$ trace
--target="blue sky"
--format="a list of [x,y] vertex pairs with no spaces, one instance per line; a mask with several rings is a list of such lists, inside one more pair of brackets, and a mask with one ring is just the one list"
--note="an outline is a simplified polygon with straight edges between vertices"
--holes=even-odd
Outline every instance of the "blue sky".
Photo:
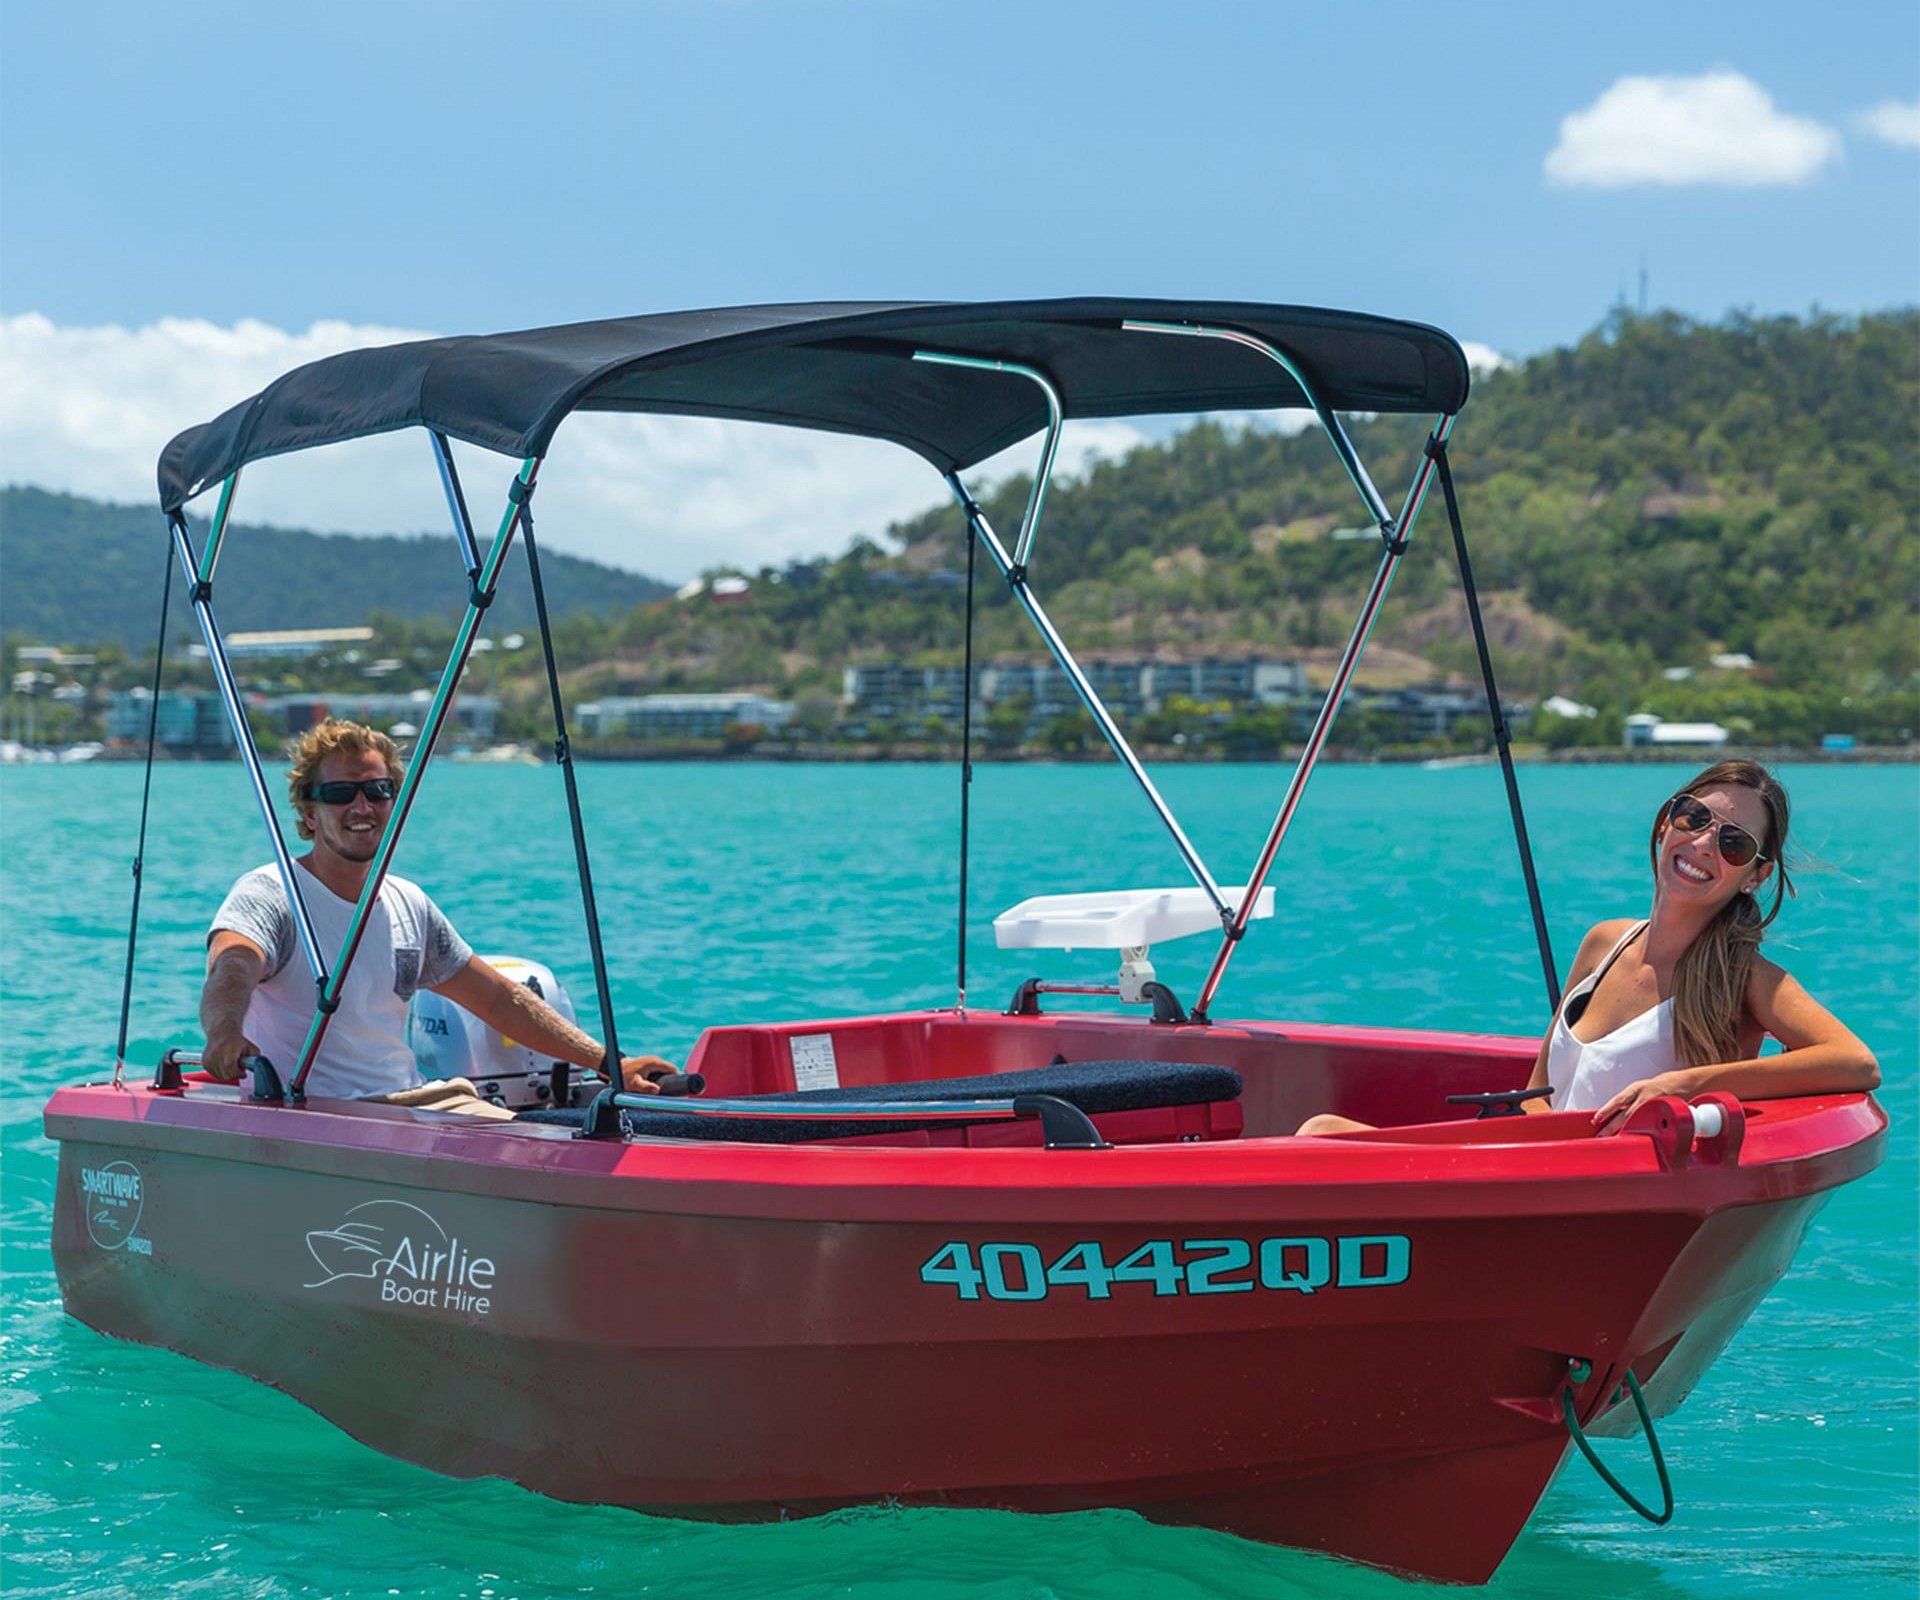
[[[832,0],[508,4],[341,0],[314,7],[3,2],[0,14],[0,359],[31,398],[0,414],[0,474],[126,500],[145,496],[159,443],[301,359],[372,338],[496,329],[691,305],[820,298],[975,298],[1073,293],[1180,294],[1333,304],[1415,317],[1515,358],[1579,337],[1647,268],[1651,303],[1712,319],[1732,308],[1857,311],[1920,300],[1920,8],[1909,3],[1536,5],[925,4]],[[725,451],[701,446],[684,472],[646,479],[651,502],[746,561],[827,545],[937,496],[884,467],[874,514],[832,501],[821,520],[714,480]],[[430,525],[432,498],[358,501],[330,488],[333,473],[268,486],[254,515],[348,529]],[[621,479],[578,507],[576,548],[624,553],[605,511],[642,486]],[[844,463],[803,441],[775,452],[816,492]],[[654,552],[653,569],[702,564],[691,552]]]

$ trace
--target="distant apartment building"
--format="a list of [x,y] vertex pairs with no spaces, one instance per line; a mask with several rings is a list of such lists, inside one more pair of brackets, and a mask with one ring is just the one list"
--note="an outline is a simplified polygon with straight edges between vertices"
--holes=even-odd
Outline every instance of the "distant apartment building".
[[[1142,657],[1112,657],[1082,662],[1087,680],[1106,707],[1121,721],[1158,711],[1173,696],[1235,707],[1281,705],[1310,693],[1305,667],[1297,662],[1215,658],[1173,663]],[[862,721],[920,722],[928,718],[958,725],[966,685],[961,667],[912,667],[894,660],[850,665],[843,672],[843,703]],[[1066,673],[1053,661],[990,662],[976,670],[974,708],[978,715],[998,706],[1022,701],[1037,724],[1079,709],[1079,697]]]
[[[1459,723],[1465,721],[1474,726],[1488,727],[1486,696],[1482,690],[1443,684],[1430,684],[1388,691],[1370,699],[1370,705],[1395,719],[1406,742],[1450,739]],[[1510,720],[1519,714],[1521,707],[1503,702],[1503,711]]]
[[113,693],[106,712],[106,736],[110,742],[145,743],[150,720],[154,721],[156,744],[177,754],[217,754],[235,749],[235,739],[221,699],[212,692],[162,690],[155,717],[151,691],[144,686]]
[[[976,712],[1002,704],[1025,702],[1035,722],[1045,721],[1078,708],[1079,698],[1066,674],[1054,662],[1034,663],[1018,661],[993,663],[981,668],[976,675]],[[1113,663],[1086,663],[1083,668],[1104,700],[1114,685]]]
[[1310,686],[1304,664],[1296,661],[1210,658],[1182,663],[1153,662],[1144,669],[1144,696],[1147,710],[1158,710],[1175,695],[1202,702],[1225,702],[1237,707],[1281,705],[1310,696]]
[[965,674],[960,667],[912,667],[896,661],[852,665],[843,670],[843,700],[868,720],[921,720],[930,715],[958,724],[961,716]]
[[[1016,702],[1025,702],[1034,720],[1043,722],[1080,708],[1080,697],[1063,669],[1050,661],[1042,663],[1011,662],[990,664],[977,674],[976,710]],[[1145,709],[1143,662],[1094,659],[1081,664],[1086,678],[1107,708],[1123,720]]]
[[[277,729],[296,736],[331,716],[359,722],[389,733],[397,726],[417,733],[433,702],[431,692],[421,689],[406,693],[306,692],[268,698],[262,705]],[[447,732],[455,736],[488,742],[495,738],[501,702],[496,697],[461,693],[453,700]]]
[[[1112,657],[1083,663],[1083,672],[1101,700],[1121,723],[1163,711],[1176,698],[1215,708],[1214,721],[1225,722],[1233,713],[1266,708],[1290,708],[1294,735],[1304,737],[1319,709],[1321,694],[1311,683],[1304,662],[1271,659],[1215,657],[1183,662]],[[843,675],[843,701],[855,726],[888,722],[911,728],[931,718],[957,727],[965,685],[961,667],[911,667],[896,661],[847,666]],[[1398,743],[1451,739],[1461,724],[1486,726],[1486,701],[1479,688],[1441,683],[1406,687],[1389,691],[1353,690],[1348,703],[1384,714]],[[1055,718],[1079,708],[1079,699],[1067,675],[1054,662],[996,661],[976,670],[974,712],[980,718],[997,706],[1024,704],[1029,737]],[[1517,703],[1502,703],[1509,722],[1527,709]]]
[[794,704],[748,693],[665,693],[631,697],[608,697],[580,705],[574,715],[581,737],[659,740],[724,738],[735,728],[755,726],[769,732],[780,730],[792,717]]

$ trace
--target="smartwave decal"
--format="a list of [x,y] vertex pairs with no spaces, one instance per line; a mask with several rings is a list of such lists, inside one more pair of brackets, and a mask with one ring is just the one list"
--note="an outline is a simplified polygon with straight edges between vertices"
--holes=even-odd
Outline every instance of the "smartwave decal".
[[497,1288],[496,1263],[447,1231],[431,1213],[409,1202],[379,1198],[350,1207],[334,1227],[306,1232],[306,1247],[319,1273],[302,1287],[317,1291],[350,1281],[370,1281],[376,1288],[379,1304],[481,1316],[489,1315]]
[[135,1233],[144,1208],[145,1180],[141,1170],[130,1161],[116,1160],[98,1167],[81,1166],[80,1176],[88,1235],[94,1244],[105,1251],[125,1250],[128,1254],[151,1256],[152,1241]]

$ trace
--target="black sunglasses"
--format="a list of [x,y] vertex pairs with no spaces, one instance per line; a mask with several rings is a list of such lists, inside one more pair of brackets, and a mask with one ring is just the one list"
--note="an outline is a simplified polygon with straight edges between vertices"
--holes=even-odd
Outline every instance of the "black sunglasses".
[[[1717,844],[1720,856],[1730,866],[1743,867],[1757,859],[1766,860],[1758,841],[1747,829],[1729,822],[1719,822]],[[1663,809],[1667,821],[1687,834],[1699,834],[1711,828],[1719,819],[1705,804],[1690,794],[1680,794],[1671,799]]]
[[347,805],[359,794],[374,803],[390,803],[397,795],[398,783],[390,777],[359,781],[334,781],[308,785],[305,792],[308,799],[332,806]]

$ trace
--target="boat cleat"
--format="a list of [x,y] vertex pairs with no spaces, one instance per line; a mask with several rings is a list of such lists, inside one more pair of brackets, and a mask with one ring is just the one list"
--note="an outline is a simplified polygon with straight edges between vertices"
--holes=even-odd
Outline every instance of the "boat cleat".
[[1620,1137],[1637,1134],[1650,1138],[1663,1169],[1676,1170],[1696,1159],[1709,1166],[1735,1163],[1744,1140],[1746,1112],[1737,1097],[1721,1092],[1709,1092],[1690,1103],[1675,1096],[1655,1096],[1638,1106],[1620,1129]]

